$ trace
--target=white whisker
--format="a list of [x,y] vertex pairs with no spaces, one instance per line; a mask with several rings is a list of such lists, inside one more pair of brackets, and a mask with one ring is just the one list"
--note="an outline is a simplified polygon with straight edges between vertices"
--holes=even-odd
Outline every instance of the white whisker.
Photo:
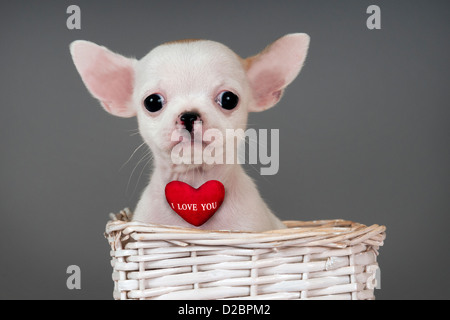
[[144,142],[138,146],[131,155],[125,163],[120,167],[119,171],[122,170],[122,169],[131,159],[140,148],[144,145],[145,145],[145,142]]
[[[149,159],[152,160],[153,157],[151,151],[148,151],[138,162],[133,169],[128,180],[127,186],[126,188],[126,192],[128,192],[130,183],[135,170],[136,170],[140,163],[143,161],[147,160],[147,157],[151,156],[150,157]],[[145,168],[145,165],[144,166]],[[134,194],[134,191],[133,192]]]

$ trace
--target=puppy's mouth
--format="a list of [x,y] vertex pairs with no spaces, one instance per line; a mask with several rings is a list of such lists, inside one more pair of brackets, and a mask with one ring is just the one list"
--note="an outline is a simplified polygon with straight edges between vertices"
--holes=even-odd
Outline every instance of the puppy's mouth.
[[187,130],[183,125],[177,125],[173,128],[166,145],[169,148],[164,148],[167,156],[170,158],[171,164],[181,168],[179,170],[190,170],[195,167],[196,168],[200,167],[209,168],[213,167],[217,164],[224,164],[225,142],[223,131],[216,128],[212,128],[204,126],[200,122],[198,126],[193,126],[192,130]]
[[211,142],[203,140],[204,134],[206,130],[202,124],[202,121],[196,121],[193,126],[187,128],[182,125],[177,125],[177,126],[172,133],[171,138],[171,149],[177,145],[194,146],[203,147],[207,146]]

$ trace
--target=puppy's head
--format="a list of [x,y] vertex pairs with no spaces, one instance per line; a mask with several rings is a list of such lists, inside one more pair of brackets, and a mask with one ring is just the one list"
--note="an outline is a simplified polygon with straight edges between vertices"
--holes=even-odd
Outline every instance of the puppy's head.
[[71,44],[71,52],[75,65],[91,94],[100,101],[103,107],[111,114],[122,117],[137,116],[141,135],[156,156],[169,160],[173,148],[181,143],[186,143],[186,139],[174,139],[174,133],[186,134],[194,139],[200,139],[200,147],[205,148],[211,139],[204,139],[204,133],[210,130],[223,135],[225,145],[226,129],[245,129],[248,112],[256,112],[265,110],[273,106],[279,101],[286,86],[293,81],[299,72],[306,57],[310,38],[305,34],[290,34],[279,39],[257,55],[243,59],[227,47],[219,43],[205,40],[189,40],[167,43],[157,47],[140,60],[130,59],[114,53],[105,48],[86,41],[76,41]]

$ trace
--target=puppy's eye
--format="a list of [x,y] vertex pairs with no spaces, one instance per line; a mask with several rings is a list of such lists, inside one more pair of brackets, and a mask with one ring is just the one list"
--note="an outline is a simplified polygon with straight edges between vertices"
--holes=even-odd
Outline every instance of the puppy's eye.
[[235,108],[238,104],[239,100],[238,96],[232,92],[228,91],[223,91],[225,92],[222,92],[217,96],[216,101],[221,107],[227,110],[231,110]]
[[144,101],[144,105],[146,109],[150,112],[156,112],[162,109],[164,102],[164,98],[159,94],[150,94]]

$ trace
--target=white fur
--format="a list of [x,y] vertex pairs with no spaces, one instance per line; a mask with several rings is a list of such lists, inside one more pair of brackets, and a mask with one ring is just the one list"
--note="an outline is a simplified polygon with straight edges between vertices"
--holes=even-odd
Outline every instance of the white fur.
[[[285,227],[273,214],[262,199],[255,185],[239,164],[207,165],[176,165],[172,163],[170,155],[174,144],[171,140],[172,131],[179,129],[177,119],[182,112],[195,111],[201,115],[203,130],[214,128],[225,134],[226,129],[246,129],[248,111],[261,111],[274,105],[279,99],[284,88],[295,78],[304,61],[310,37],[302,34],[294,34],[282,38],[276,42],[271,52],[270,47],[260,55],[251,58],[254,64],[246,63],[227,47],[217,42],[203,40],[199,41],[169,43],[157,47],[140,60],[131,64],[134,71],[133,93],[127,106],[128,114],[136,114],[142,138],[149,146],[153,154],[153,173],[149,184],[145,189],[134,211],[133,220],[157,224],[192,227],[172,210],[166,200],[164,191],[167,183],[174,180],[184,181],[196,189],[208,180],[219,180],[225,185],[225,198],[222,205],[213,217],[200,227],[200,229],[223,230],[261,231]],[[239,106],[231,111],[224,110],[214,101],[218,94],[225,90],[234,91],[239,97]],[[143,100],[152,93],[162,94],[167,102],[162,110],[154,114],[148,112],[143,105]],[[270,83],[264,83],[264,78],[258,78],[258,73],[264,76],[274,71],[274,75],[268,77],[277,80],[278,86],[272,88]],[[261,97],[261,92],[256,96],[254,86],[260,82],[267,89],[267,97]],[[83,78],[88,88],[92,87],[88,79]],[[95,87],[101,86],[101,79],[95,82]],[[289,60],[282,55],[288,50]],[[82,75],[76,57],[74,61]],[[294,64],[291,69],[287,63]]]

